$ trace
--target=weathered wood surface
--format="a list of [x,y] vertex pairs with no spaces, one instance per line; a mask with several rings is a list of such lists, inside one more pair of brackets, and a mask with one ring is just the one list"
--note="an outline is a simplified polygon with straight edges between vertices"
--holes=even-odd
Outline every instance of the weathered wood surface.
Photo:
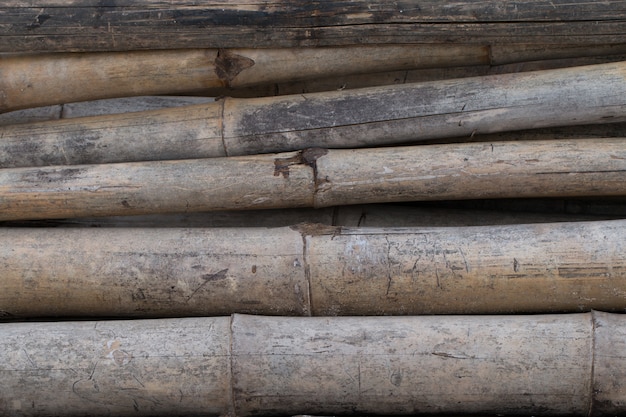
[[10,167],[98,163],[196,158],[276,152],[314,147],[347,148],[382,145],[439,138],[464,137],[480,134],[533,128],[626,121],[626,61],[606,64],[515,74],[507,74],[343,91],[249,99],[226,98],[214,103],[171,109],[0,127],[0,167]]
[[0,169],[0,220],[53,219],[57,218],[194,212],[228,210],[312,207],[391,202],[491,198],[568,197],[623,196],[626,192],[626,154],[622,138],[593,139],[475,143],[350,150],[307,149],[301,152],[219,158],[88,165]]
[[461,1],[450,4],[436,0],[417,1],[413,0],[391,1],[309,2],[290,0],[199,3],[195,1],[164,2],[159,0],[96,2],[89,0],[24,2],[20,0],[6,0],[0,8],[0,52],[38,51],[78,51],[152,49],[321,46],[360,44],[418,43],[531,44],[602,45],[626,42],[626,35],[623,24],[626,8],[621,0],[590,2],[585,0]]
[[113,53],[29,54],[0,57],[0,112],[32,107],[80,101],[141,95],[204,92],[209,95],[223,91],[223,87],[239,87],[276,82],[287,82],[315,78],[382,71],[487,64],[490,60],[488,47],[468,45],[389,45],[385,46],[359,46],[344,48],[244,49],[224,49],[141,51]]
[[[226,87],[203,89],[198,96],[140,96],[103,99],[24,109],[0,113],[0,125],[23,123],[69,118],[152,110],[214,101],[212,97],[234,97],[245,98],[329,91],[441,80],[447,79],[542,70],[607,63],[626,60],[626,45],[616,45],[600,48],[584,49],[571,47],[556,50],[548,45],[541,45],[541,49],[530,49],[524,45],[515,45],[518,49],[489,47],[490,65],[474,65],[483,55],[463,59],[466,66],[429,68],[389,71],[390,66],[386,61],[389,55],[378,56],[371,60],[378,65],[381,72],[362,74],[336,75],[320,78],[324,71],[316,67],[315,78],[297,81],[275,82],[256,80],[262,84],[244,87],[241,80]],[[417,56],[405,57],[402,66],[418,67],[444,63],[438,53],[439,45],[416,45],[410,46],[387,47],[392,51],[405,48],[421,51]],[[365,51],[387,50],[387,48],[361,46],[346,48],[320,48],[296,49],[293,56],[304,53],[310,61],[300,62],[296,70],[309,74],[313,71],[302,66],[314,67],[310,59],[315,55],[313,51],[340,50],[356,48]],[[453,61],[476,49],[485,50],[465,45],[466,49],[459,50],[447,44],[446,50],[459,52]],[[58,98],[67,94],[60,90],[54,97],[55,102],[62,101]],[[516,57],[518,53],[521,58],[539,60],[517,62]],[[267,61],[268,55],[257,51],[263,59]],[[303,78],[299,72],[291,78]],[[166,86],[160,84],[158,88],[166,90]],[[48,85],[42,93],[47,95]],[[91,92],[91,86],[87,85],[86,90]],[[568,56],[581,55],[574,59]],[[90,55],[108,55],[103,53]],[[243,72],[252,70],[248,67]],[[360,69],[349,69],[353,72]]]
[[253,316],[135,321],[32,323],[16,323],[0,325],[0,411],[6,416],[137,415],[201,415],[214,416],[291,415],[312,412],[327,415],[355,415],[374,414],[397,415],[472,413],[476,414],[600,416],[624,414],[624,341],[626,330],[625,316],[598,312],[567,315],[495,316],[294,318]]
[[414,228],[349,228],[318,225],[270,229],[260,228],[168,229],[158,228],[84,229],[48,228],[4,228],[0,235],[0,315],[6,318],[48,317],[167,317],[223,315],[235,312],[278,315],[332,315],[451,314],[577,312],[593,309],[626,312],[626,220],[610,221],[472,227]]
[[60,105],[47,106],[13,111],[0,114],[0,126],[31,123],[62,119],[86,117],[147,111],[213,102],[215,98],[200,96],[139,96],[122,98],[107,99],[70,103],[64,103]]
[[[258,91],[262,96],[265,86],[275,84],[272,94],[295,83],[328,78],[335,80],[345,78],[344,84],[356,84],[354,75],[399,71],[413,71],[415,76],[404,76],[405,80],[418,79],[420,72],[415,69],[469,68],[479,66],[489,69],[494,65],[507,73],[505,64],[549,59],[553,67],[563,66],[562,62],[569,61],[568,66],[584,65],[619,60],[626,51],[626,45],[611,45],[586,48],[578,46],[524,45],[491,46],[442,44],[420,45],[367,45],[344,47],[246,49],[202,49],[116,52],[112,53],[20,54],[0,54],[0,112],[48,105],[109,98],[156,94],[202,93],[207,96],[246,95],[250,89],[239,92],[243,87],[262,86]],[[313,81],[322,88],[323,82]]]

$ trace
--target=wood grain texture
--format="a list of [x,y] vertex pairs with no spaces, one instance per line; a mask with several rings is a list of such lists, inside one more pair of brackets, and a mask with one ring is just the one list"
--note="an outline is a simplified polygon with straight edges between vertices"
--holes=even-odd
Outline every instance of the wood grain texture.
[[622,138],[594,139],[453,144],[353,150],[328,150],[317,148],[292,153],[187,160],[4,169],[0,171],[0,220],[17,220],[189,212],[278,208],[321,207],[368,203],[488,198],[624,196],[625,192],[626,158]]
[[310,147],[349,148],[417,142],[426,140],[470,137],[481,134],[535,128],[602,123],[614,123],[626,120],[626,61],[599,65],[468,78],[340,91],[247,99],[228,98],[194,107],[159,110],[150,112],[58,121],[29,125],[7,126],[0,128],[0,167],[10,167],[69,164],[91,164],[109,162],[215,157],[299,150]]
[[0,325],[0,412],[9,416],[93,415],[202,415],[213,416],[296,415],[314,411],[328,415],[388,414],[396,415],[472,413],[476,414],[600,416],[624,413],[624,368],[618,365],[623,362],[624,316],[596,313],[560,315],[295,318],[234,315],[234,317],[105,322],[17,323]]
[[319,225],[265,229],[261,228],[90,228],[7,228],[0,230],[0,316],[13,319],[39,317],[130,317],[137,318],[224,315],[237,312],[272,315],[381,315],[579,312],[593,309],[626,312],[626,244],[622,241],[626,230],[626,220],[472,227],[354,228]]
[[314,3],[292,0],[228,2],[218,1],[208,4],[191,1],[167,2],[159,0],[100,2],[86,0],[66,2],[47,0],[35,3],[12,0],[3,3],[0,9],[0,51],[63,51],[204,48],[320,46],[372,43],[469,43],[492,44],[523,43],[599,45],[626,42],[623,24],[625,7],[622,0],[591,2],[582,0],[462,1],[449,4],[435,0],[417,1],[348,1],[328,3]]

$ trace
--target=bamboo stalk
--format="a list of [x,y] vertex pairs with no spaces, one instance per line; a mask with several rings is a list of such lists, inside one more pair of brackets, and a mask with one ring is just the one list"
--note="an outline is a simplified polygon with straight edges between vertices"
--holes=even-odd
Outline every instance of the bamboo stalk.
[[498,71],[506,71],[507,64],[531,61],[549,60],[554,67],[584,65],[621,60],[626,52],[626,45],[610,45],[587,48],[578,46],[522,45],[493,46],[436,44],[362,46],[316,48],[210,49],[133,51],[108,53],[12,54],[0,56],[2,102],[0,100],[0,113],[17,109],[98,99],[156,94],[202,93],[209,96],[238,95],[237,91],[245,87],[275,85],[274,89],[298,88],[287,84],[313,80],[313,84],[324,84],[323,78],[345,78],[344,84],[359,84],[359,78],[349,76],[395,71],[410,71],[415,74],[402,78],[419,80],[419,69],[465,68],[484,68],[482,75],[491,73],[491,65],[497,65]]
[[[543,49],[531,49],[527,55],[525,45],[518,45],[520,51],[511,50],[509,56],[502,52],[494,58],[495,47],[489,48],[491,62],[512,61],[512,63],[493,65],[479,65],[414,69],[390,71],[391,64],[386,64],[383,72],[343,75],[335,73],[332,77],[323,77],[323,74],[313,75],[315,78],[297,81],[271,82],[243,87],[241,79],[236,77],[229,87],[204,89],[196,93],[204,96],[145,96],[123,97],[77,102],[68,102],[58,105],[15,110],[0,114],[0,125],[37,122],[62,118],[69,118],[152,110],[214,101],[212,97],[232,97],[245,98],[318,92],[430,81],[497,74],[532,71],[599,64],[626,60],[626,55],[597,55],[555,59],[554,56],[544,55],[550,52],[557,56],[572,54],[583,54],[590,51],[578,48],[565,48],[565,54],[546,45],[542,45]],[[453,62],[446,63],[428,54],[429,50],[435,50],[439,46],[418,45],[405,47],[409,51],[420,50],[419,58],[425,61],[411,62],[411,66],[430,65],[447,65]],[[105,87],[102,79],[86,83],[82,82],[85,90],[81,94],[93,94],[92,83],[100,84],[110,95],[109,90],[116,86]],[[604,54],[621,52],[622,45],[615,45],[600,49]],[[538,61],[515,62],[516,53],[523,57],[543,59]],[[40,81],[47,86],[41,93],[45,96],[49,90],[47,84],[60,78],[68,79],[66,73],[63,77],[55,77],[51,80]],[[388,48],[362,47],[353,48],[371,51],[387,51]],[[67,87],[50,99],[56,102],[66,93]],[[313,72],[308,68],[299,68],[299,77]],[[89,79],[93,74],[78,73],[77,76]],[[322,55],[331,48],[315,48]],[[266,54],[257,51],[256,54],[266,59]],[[308,61],[302,61],[313,67],[311,56]],[[472,59],[467,59],[464,65],[472,64]],[[252,68],[247,68],[242,71],[246,75]],[[297,53],[301,49],[296,49],[293,55],[305,55]],[[167,89],[161,84],[154,88]],[[135,94],[140,86],[133,86]],[[401,48],[391,46],[391,51]],[[456,58],[466,56],[461,52]],[[362,67],[351,71],[363,71]],[[446,46],[451,52],[456,49]],[[347,48],[332,48],[333,51]],[[368,65],[364,65],[369,70],[374,70]],[[409,65],[410,56],[405,65]],[[109,55],[102,53],[94,55]],[[102,59],[109,65],[109,61]],[[594,53],[598,53],[594,47]]]
[[0,170],[0,220],[53,219],[57,218],[252,209],[314,207],[386,202],[489,198],[617,196],[625,194],[626,156],[621,138],[607,139],[452,144],[353,150],[327,150],[318,148],[290,153],[190,160],[6,169]]
[[546,127],[626,121],[626,84],[622,75],[626,70],[626,62],[515,74],[508,74],[344,91],[250,99],[227,98],[217,102],[157,111],[55,121],[26,125],[6,126],[0,129],[0,166],[9,167],[98,163],[216,157],[297,150],[313,146],[343,148],[394,144],[438,138],[467,137],[478,134]]
[[344,3],[311,3],[300,1],[229,2],[201,3],[187,0],[165,5],[155,0],[118,1],[105,5],[86,0],[75,0],[69,3],[59,0],[39,0],[36,5],[17,0],[5,0],[0,9],[0,26],[4,27],[0,41],[0,51],[11,52],[32,51],[78,51],[193,48],[281,47],[405,43],[461,43],[505,45],[515,43],[592,46],[626,42],[619,16],[624,15],[624,6],[620,1],[594,2],[576,0],[565,3],[546,0],[533,0],[503,4],[499,0],[474,1],[466,0],[450,5],[434,0],[395,2],[387,0],[373,2],[361,0]]
[[461,45],[388,45],[384,46],[355,46],[347,48],[242,49],[207,49],[140,51],[109,53],[11,55],[0,59],[2,74],[0,81],[0,112],[70,102],[139,95],[192,93],[201,91],[209,94],[224,87],[240,87],[273,82],[287,82],[319,77],[394,70],[487,64],[489,60],[489,48],[485,46]]
[[625,411],[623,390],[626,328],[624,316],[597,312],[571,315],[495,316],[294,318],[235,315],[231,317],[134,321],[1,324],[0,329],[0,410],[6,415],[169,415],[293,415],[313,412],[326,415],[351,415],[374,414],[397,415],[471,413],[591,416],[620,415]]
[[154,317],[224,315],[234,312],[279,315],[479,314],[492,313],[578,312],[595,309],[626,312],[626,248],[623,237],[626,233],[626,220],[609,221],[473,227],[413,228],[350,228],[319,225],[271,229],[259,228],[171,229],[153,228],[90,229],[6,228],[0,236],[0,280],[3,290],[0,296],[0,315],[12,318],[43,317]]

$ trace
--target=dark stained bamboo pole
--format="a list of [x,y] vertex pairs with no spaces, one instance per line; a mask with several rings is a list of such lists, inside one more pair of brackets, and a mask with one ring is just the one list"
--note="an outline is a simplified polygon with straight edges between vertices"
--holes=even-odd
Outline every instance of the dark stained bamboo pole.
[[314,207],[387,202],[490,198],[623,196],[626,192],[626,155],[622,138],[476,143],[351,150],[308,149],[301,152],[220,158],[90,165],[0,169],[0,220],[52,219],[57,218],[252,209]]
[[76,51],[199,48],[282,47],[404,43],[544,44],[563,45],[604,45],[626,42],[622,19],[625,9],[623,2],[618,0],[591,2],[584,0],[562,1],[528,0],[503,3],[499,0],[459,1],[451,5],[437,0],[369,1],[362,0],[334,3],[296,0],[238,1],[217,1],[209,4],[188,0],[167,3],[157,0],[123,0],[95,3],[89,0],[75,0],[70,3],[62,0],[40,0],[36,4],[15,0],[5,0],[0,8],[0,52],[39,51]]
[[489,64],[489,47],[469,45],[387,45],[383,46],[356,46],[345,48],[241,49],[211,49],[138,51],[113,53],[35,54],[11,55],[0,59],[0,112],[47,105],[106,98],[156,94],[172,94],[219,91],[226,87],[234,88],[276,82],[285,82],[324,77],[393,70]]
[[7,323],[0,326],[0,413],[13,416],[135,415],[166,416],[200,415],[215,416],[294,415],[298,414],[351,415],[481,414],[597,416],[620,415],[625,412],[624,386],[626,358],[626,325],[624,316],[597,312],[583,314],[515,316],[459,316],[292,318],[235,315],[231,317],[172,319],[168,320],[35,323]]
[[226,98],[217,102],[171,109],[1,127],[0,132],[0,167],[99,163],[215,157],[298,150],[308,147],[348,148],[394,144],[430,139],[470,136],[480,134],[533,128],[626,121],[626,84],[624,77],[626,61],[606,64],[514,74],[506,74],[352,90],[249,99]]
[[223,315],[235,312],[278,315],[378,315],[578,312],[593,309],[626,312],[626,220],[470,227],[374,228],[351,228],[323,225],[276,228],[168,228],[81,228],[6,228],[0,230],[0,315],[6,318],[60,317],[132,317],[136,318]]

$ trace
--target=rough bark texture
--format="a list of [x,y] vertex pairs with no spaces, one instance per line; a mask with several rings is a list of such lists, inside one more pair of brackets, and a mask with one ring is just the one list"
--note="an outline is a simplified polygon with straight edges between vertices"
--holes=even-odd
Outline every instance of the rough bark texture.
[[375,414],[397,415],[473,413],[477,414],[597,416],[624,414],[624,403],[624,316],[601,313],[589,313],[576,315],[400,317],[288,318],[235,315],[231,318],[213,318],[136,321],[2,324],[0,330],[0,411],[6,416],[107,415],[202,415],[213,416],[296,415],[311,412],[328,415],[352,415]]
[[626,230],[626,221],[617,221],[477,227],[384,229],[366,228],[350,229],[321,225],[273,229],[254,228],[228,229],[36,229],[3,229],[0,241],[0,273],[3,290],[0,296],[0,316],[10,318],[64,316],[69,317],[145,317],[216,315],[240,313],[295,315],[340,315],[576,312],[589,310],[626,311],[626,246],[623,241]]
[[600,45],[626,42],[623,25],[624,1],[591,2],[582,0],[461,1],[450,4],[436,0],[415,1],[411,0],[393,1],[305,2],[300,0],[248,1],[233,2],[217,1],[209,4],[192,1],[165,2],[160,0],[123,1],[45,0],[36,3],[11,0],[4,2],[0,10],[0,51],[70,51],[193,48],[280,47],[397,43],[460,43],[499,44],[522,43]]

